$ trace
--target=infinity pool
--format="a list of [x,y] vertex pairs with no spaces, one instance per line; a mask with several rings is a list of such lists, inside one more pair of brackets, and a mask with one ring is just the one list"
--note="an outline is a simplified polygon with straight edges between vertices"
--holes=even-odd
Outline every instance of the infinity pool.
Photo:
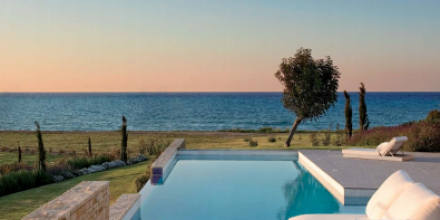
[[337,200],[306,170],[297,161],[251,160],[245,158],[224,160],[220,159],[201,160],[192,158],[185,158],[179,157],[163,185],[152,185],[148,182],[142,191],[146,198],[141,202],[140,217],[143,220],[205,220],[209,219],[216,220],[242,219],[262,220],[284,220],[301,214],[318,213],[363,213],[365,207],[345,207]]

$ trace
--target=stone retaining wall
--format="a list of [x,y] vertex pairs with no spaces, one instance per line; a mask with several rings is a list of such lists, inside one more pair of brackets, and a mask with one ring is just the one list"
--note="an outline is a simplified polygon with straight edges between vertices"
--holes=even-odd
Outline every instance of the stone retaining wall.
[[84,181],[72,188],[55,199],[47,203],[25,217],[22,220],[84,220],[88,219],[101,220],[109,220],[109,181]]
[[118,199],[115,204],[113,204],[110,208],[110,220],[131,220],[136,214],[140,207],[140,194],[122,194]]

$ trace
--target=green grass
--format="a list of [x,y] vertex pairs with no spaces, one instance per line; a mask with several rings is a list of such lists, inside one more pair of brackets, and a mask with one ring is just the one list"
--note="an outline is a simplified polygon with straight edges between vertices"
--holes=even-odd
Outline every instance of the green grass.
[[[18,162],[18,153],[16,152],[0,152],[0,165],[9,164],[15,163]],[[31,164],[36,162],[37,160],[38,162],[38,154],[29,154],[25,153],[27,154],[22,154],[22,163],[26,163]],[[54,162],[62,158],[64,156],[54,155],[47,155],[47,162],[49,163]]]
[[74,186],[83,181],[110,181],[109,191],[110,189],[110,203],[113,204],[120,195],[128,193],[136,193],[135,179],[139,175],[145,173],[150,162],[143,162],[131,166],[116,168],[108,171],[81,176],[73,179],[58,183],[51,184],[33,189],[5,196],[0,198],[0,219],[6,219],[10,220],[15,219],[20,219],[45,203],[57,197]]
[[[138,152],[137,144],[140,139],[165,139],[186,138],[187,149],[247,149],[251,150],[266,149],[294,150],[305,149],[342,149],[350,146],[322,146],[314,147],[311,145],[309,133],[301,133],[295,134],[290,148],[284,148],[284,142],[288,134],[278,133],[274,134],[270,133],[242,133],[220,132],[129,132],[128,150],[133,153]],[[127,167],[119,168],[104,172],[86,175],[63,182],[48,185],[34,189],[5,196],[0,198],[0,219],[20,219],[43,204],[51,200],[82,181],[97,181],[101,180],[110,181],[110,199],[113,203],[122,193],[136,193],[135,179],[139,175],[146,172],[148,165],[147,161],[139,164]],[[120,148],[120,144],[121,136],[119,132],[43,132],[43,138],[45,145],[47,151],[50,148],[56,152],[61,149],[67,152],[74,150],[77,152],[83,152],[87,146],[88,137],[91,137],[93,151],[106,152],[112,151]],[[23,149],[28,148],[32,148],[36,149],[37,141],[34,133],[30,132],[0,132],[0,146],[10,146],[10,143],[17,143],[19,140]],[[0,153],[0,164],[14,163],[17,159],[17,152],[11,153]],[[37,161],[37,155],[32,155],[24,152],[23,157],[24,162],[33,162]],[[246,137],[251,138],[259,142],[257,147],[250,147],[243,139]],[[64,156],[50,155],[47,161],[52,162]],[[268,136],[276,136],[276,142],[272,143],[268,141]],[[323,134],[318,134],[319,139],[323,138]],[[331,138],[333,139],[337,136],[333,134]]]
[[[134,154],[139,151],[137,145],[140,139],[167,139],[172,140],[176,138],[185,138],[188,149],[251,149],[247,143],[243,141],[243,137],[248,137],[258,141],[258,147],[252,149],[289,149],[293,150],[302,149],[342,149],[349,146],[324,146],[312,147],[310,140],[310,133],[299,133],[295,134],[290,148],[284,148],[283,144],[288,134],[282,133],[243,133],[221,132],[129,132],[128,147],[129,154]],[[51,149],[54,153],[62,150],[66,152],[70,152],[74,151],[78,154],[83,154],[87,147],[88,138],[91,137],[93,152],[109,152],[115,150],[120,149],[121,136],[119,132],[43,132],[43,138],[46,150]],[[33,132],[9,132],[5,131],[0,133],[0,146],[7,146],[12,147],[11,142],[15,145],[19,140],[23,150],[28,149],[37,149],[37,140]],[[0,164],[12,163],[17,161],[17,152],[11,153],[0,153]],[[31,155],[28,153],[23,153],[23,160],[29,162],[36,161],[37,155]],[[273,135],[276,137],[276,142],[272,143],[268,142],[268,137]],[[60,158],[61,156],[49,155],[50,162]],[[319,139],[323,138],[323,133],[317,133]],[[332,134],[332,139],[336,138],[336,134]]]

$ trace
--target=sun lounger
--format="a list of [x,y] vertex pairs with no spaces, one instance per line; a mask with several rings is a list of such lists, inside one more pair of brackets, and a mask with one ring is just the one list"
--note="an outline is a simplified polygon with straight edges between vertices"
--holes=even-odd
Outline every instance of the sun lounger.
[[380,145],[379,145],[378,149],[354,148],[342,150],[343,157],[348,158],[370,159],[373,160],[397,161],[406,161],[414,159],[414,155],[404,154],[402,148],[403,144],[408,141],[408,137],[402,136],[404,137],[394,137],[390,142],[386,142]]
[[361,215],[345,214],[327,214],[303,215],[291,218],[288,220],[380,220],[378,219],[395,220],[411,219],[418,220],[440,220],[440,197],[427,188],[421,183],[415,183],[405,171],[399,170],[386,179],[370,199],[366,207],[365,214]]

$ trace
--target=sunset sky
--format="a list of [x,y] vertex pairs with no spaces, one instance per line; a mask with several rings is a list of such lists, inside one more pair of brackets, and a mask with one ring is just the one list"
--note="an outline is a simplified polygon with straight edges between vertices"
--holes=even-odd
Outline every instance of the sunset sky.
[[362,80],[369,91],[440,91],[440,1],[385,1],[381,0],[365,1],[297,1],[289,0],[271,1],[249,0],[203,1],[190,0],[170,1],[150,1],[142,0],[120,1],[112,0],[76,1],[66,0],[60,1],[6,0],[0,2],[0,92],[139,92],[258,91],[281,91],[281,86],[274,75],[282,58],[293,56],[299,47],[311,48],[314,58],[321,58],[330,55],[341,71],[340,90],[356,91]]

